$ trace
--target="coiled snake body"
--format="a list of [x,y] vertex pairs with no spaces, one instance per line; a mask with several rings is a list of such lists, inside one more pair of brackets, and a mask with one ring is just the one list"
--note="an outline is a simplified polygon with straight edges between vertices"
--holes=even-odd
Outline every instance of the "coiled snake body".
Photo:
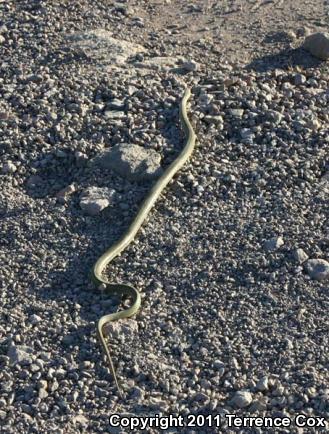
[[176,173],[184,164],[190,156],[195,146],[196,136],[187,115],[187,102],[191,94],[190,89],[186,88],[180,106],[180,120],[187,139],[184,147],[179,155],[167,168],[156,182],[143,202],[137,214],[128,229],[121,238],[106,251],[97,261],[92,270],[92,280],[98,286],[102,285],[106,293],[120,297],[128,297],[131,301],[131,306],[127,309],[102,316],[98,321],[97,330],[100,341],[109,361],[109,367],[114,379],[120,395],[122,395],[108,346],[106,343],[103,331],[105,325],[109,322],[124,318],[130,317],[138,311],[141,304],[141,299],[140,294],[137,289],[127,284],[115,283],[111,283],[103,276],[103,272],[106,266],[128,246],[134,238],[144,221],[152,207],[166,186]]

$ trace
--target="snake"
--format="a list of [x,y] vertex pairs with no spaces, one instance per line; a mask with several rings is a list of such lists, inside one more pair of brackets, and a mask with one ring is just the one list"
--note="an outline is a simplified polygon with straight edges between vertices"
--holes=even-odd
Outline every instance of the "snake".
[[179,114],[180,122],[186,138],[185,145],[175,160],[164,170],[162,174],[157,180],[142,203],[136,215],[128,228],[118,241],[101,255],[92,268],[91,276],[93,283],[105,293],[119,299],[128,298],[130,301],[130,308],[105,315],[98,320],[97,327],[97,334],[101,345],[107,357],[110,372],[114,380],[117,389],[121,398],[125,397],[118,380],[108,345],[105,339],[104,328],[106,324],[121,319],[131,317],[137,313],[141,305],[141,296],[138,290],[129,284],[110,282],[104,275],[104,270],[113,259],[122,253],[125,248],[132,242],[153,206],[167,185],[188,159],[192,153],[195,146],[196,136],[187,114],[187,102],[191,96],[191,92],[190,88],[186,87],[182,98],[180,104]]

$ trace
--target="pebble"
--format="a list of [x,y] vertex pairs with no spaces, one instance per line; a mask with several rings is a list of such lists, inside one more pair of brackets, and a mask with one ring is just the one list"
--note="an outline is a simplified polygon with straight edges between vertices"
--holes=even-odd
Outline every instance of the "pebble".
[[33,357],[33,353],[34,353],[33,349],[27,346],[17,346],[12,344],[9,348],[8,353],[8,355],[10,359],[10,363],[12,364],[27,365],[32,364],[34,359]]
[[283,114],[277,111],[273,110],[267,112],[267,120],[276,124],[279,124],[283,118]]
[[299,248],[298,248],[293,252],[293,256],[296,262],[298,262],[300,264],[304,263],[305,261],[309,259],[309,256],[305,253],[303,249]]
[[232,116],[239,118],[242,118],[243,114],[244,114],[244,110],[242,109],[230,109],[229,112]]
[[305,75],[298,73],[299,74],[295,74],[294,79],[294,84],[298,86],[303,84],[305,83],[307,79]]
[[265,241],[264,245],[264,249],[269,252],[272,251],[278,250],[280,247],[284,245],[284,241],[282,237],[280,236],[276,237],[274,237],[270,239]]
[[323,259],[310,259],[305,263],[305,267],[307,272],[312,279],[319,281],[324,281],[329,279],[329,262]]
[[269,387],[269,382],[268,377],[264,376],[265,377],[260,378],[256,385],[256,389],[257,389],[261,391],[267,391]]
[[2,167],[2,173],[7,174],[11,174],[15,173],[17,169],[16,165],[12,162],[10,161],[8,161],[4,163]]
[[35,314],[34,314],[29,317],[29,322],[33,325],[35,325],[41,322],[42,320],[43,319],[39,316]]
[[237,407],[240,408],[245,408],[249,406],[252,402],[253,401],[253,397],[251,393],[248,391],[246,390],[242,390],[237,392],[236,393],[232,399],[232,404]]

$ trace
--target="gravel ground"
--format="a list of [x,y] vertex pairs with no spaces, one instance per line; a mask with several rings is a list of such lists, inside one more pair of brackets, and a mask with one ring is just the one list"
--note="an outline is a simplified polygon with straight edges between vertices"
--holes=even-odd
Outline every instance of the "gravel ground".
[[[328,224],[329,164],[328,63],[320,62],[299,48],[307,32],[323,30],[328,14],[322,3],[301,1],[297,11],[293,2],[196,1],[182,5],[177,1],[114,2],[81,0],[77,1],[0,1],[0,130],[1,134],[0,215],[1,304],[0,309],[0,433],[125,433],[125,429],[109,428],[109,415],[114,412],[130,415],[174,414],[237,415],[292,417],[299,413],[329,419],[328,324],[329,229]],[[117,301],[106,298],[90,284],[89,272],[97,257],[125,231],[153,180],[119,175],[94,163],[104,150],[125,143],[139,145],[164,167],[178,154],[184,141],[179,125],[178,106],[186,84],[194,91],[189,110],[199,142],[190,162],[169,185],[134,242],[107,271],[114,280],[132,282],[142,293],[142,308],[135,318],[114,324],[110,329],[114,360],[127,398],[120,401],[96,337],[95,324],[101,315],[117,308]],[[218,432],[213,428],[183,428],[167,432]],[[292,426],[279,432],[308,432]],[[236,432],[263,432],[261,428],[241,429]]]

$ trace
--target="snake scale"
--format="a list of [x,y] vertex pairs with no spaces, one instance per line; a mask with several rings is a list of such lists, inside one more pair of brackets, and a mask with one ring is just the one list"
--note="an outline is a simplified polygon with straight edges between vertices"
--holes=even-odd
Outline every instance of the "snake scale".
[[139,310],[141,303],[141,297],[139,291],[135,288],[127,284],[110,282],[104,277],[103,273],[108,264],[124,250],[133,240],[156,201],[164,189],[176,173],[185,163],[190,156],[195,146],[196,136],[187,115],[187,103],[191,95],[190,89],[186,88],[180,104],[180,121],[186,137],[186,142],[184,147],[179,155],[167,168],[159,178],[154,185],[140,207],[138,212],[127,230],[120,239],[109,248],[96,262],[92,270],[92,281],[99,287],[101,286],[107,294],[119,297],[119,298],[126,297],[130,299],[131,303],[130,307],[124,310],[102,316],[98,321],[97,332],[102,346],[108,359],[110,371],[114,379],[116,386],[121,397],[123,396],[116,374],[108,345],[105,340],[104,330],[104,326],[108,323],[119,319],[131,317]]

